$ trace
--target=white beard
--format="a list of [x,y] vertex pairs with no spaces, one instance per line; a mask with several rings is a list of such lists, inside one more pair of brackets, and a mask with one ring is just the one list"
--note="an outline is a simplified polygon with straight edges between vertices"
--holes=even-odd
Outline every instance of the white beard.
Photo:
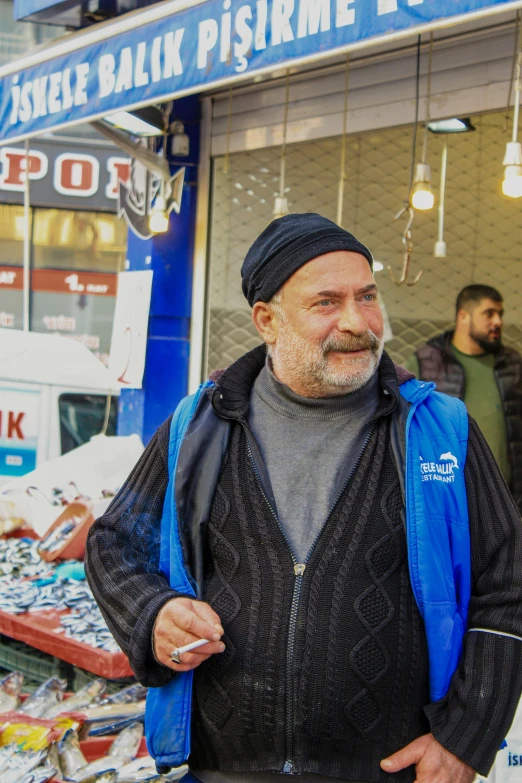
[[[374,374],[380,362],[384,347],[383,336],[379,337],[369,330],[363,337],[345,336],[335,339],[330,337],[321,343],[312,343],[297,335],[287,323],[282,322],[280,328],[276,345],[268,346],[268,354],[272,360],[275,372],[280,379],[284,376],[284,383],[291,387],[305,387],[309,390],[306,396],[315,397],[338,396],[355,391],[365,385]],[[362,356],[351,357],[348,353],[341,366],[333,367],[328,359],[328,352],[334,350],[337,344],[339,350],[343,350],[343,342],[347,348],[355,349],[362,340],[364,347],[369,347],[369,353]]]

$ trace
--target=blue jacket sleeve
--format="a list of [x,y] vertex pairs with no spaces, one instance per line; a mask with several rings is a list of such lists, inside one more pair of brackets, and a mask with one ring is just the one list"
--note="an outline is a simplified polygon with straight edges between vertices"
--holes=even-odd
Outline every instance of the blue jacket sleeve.
[[475,421],[470,418],[468,452],[465,471],[470,527],[472,567],[472,588],[468,620],[469,631],[465,636],[462,656],[446,697],[428,706],[426,710],[434,736],[440,743],[482,775],[487,776],[513,719],[522,690],[522,526],[520,514],[487,444]]

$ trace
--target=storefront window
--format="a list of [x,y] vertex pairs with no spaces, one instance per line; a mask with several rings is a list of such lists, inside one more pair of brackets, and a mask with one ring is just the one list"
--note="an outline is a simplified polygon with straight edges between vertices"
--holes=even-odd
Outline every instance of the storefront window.
[[0,265],[17,266],[23,266],[24,211],[23,207],[4,204],[0,204]]
[[[122,269],[126,250],[127,229],[124,222],[111,213],[33,208],[31,212],[30,235],[31,290],[30,327],[32,331],[61,334],[82,342],[104,362],[108,362],[117,287],[117,272]],[[0,204],[0,327],[21,329],[23,325],[23,242],[25,227],[24,209],[20,206]]]
[[[59,404],[61,453],[64,454],[88,442],[94,436],[101,432],[105,419],[107,403],[107,397],[103,395],[66,393],[59,396]],[[116,434],[117,404],[117,399],[112,398],[110,404],[110,414],[106,434],[110,436]]]
[[[472,117],[476,132],[455,134],[449,140],[445,217],[446,258],[434,258],[434,247],[437,236],[437,209],[416,213],[412,229],[413,241],[412,275],[424,271],[418,286],[395,286],[387,270],[389,264],[398,278],[404,258],[402,235],[406,219],[394,220],[407,194],[411,161],[411,127],[397,127],[348,136],[346,151],[347,180],[345,188],[343,225],[366,243],[383,267],[375,276],[392,324],[393,338],[385,347],[399,364],[407,360],[415,348],[454,324],[456,295],[462,287],[475,282],[495,286],[504,296],[506,313],[504,339],[520,351],[522,344],[522,275],[518,249],[522,241],[519,200],[506,198],[501,192],[502,166],[506,137],[504,112]],[[208,371],[224,367],[261,342],[252,322],[251,312],[241,292],[240,266],[251,243],[272,219],[275,196],[279,194],[280,147],[269,147],[230,155],[227,168],[223,158],[214,158],[213,175]],[[286,151],[286,190],[291,212],[318,212],[330,219],[336,220],[341,139],[335,137],[289,145]],[[429,162],[437,197],[443,139],[432,135],[429,140]]]
[[22,272],[23,260],[23,242],[25,221],[23,207],[0,204],[0,327],[21,329],[23,316],[23,276]]
[[33,255],[31,329],[42,333],[57,333],[80,341],[96,354],[104,363],[108,363],[117,284],[117,273],[123,266],[126,248],[127,229],[124,222],[113,214],[53,209],[35,209],[33,240]]
[[74,269],[91,272],[95,271],[115,273],[122,269],[125,255],[127,234],[126,224],[114,214],[56,209],[35,209],[34,226],[34,268],[59,269]]

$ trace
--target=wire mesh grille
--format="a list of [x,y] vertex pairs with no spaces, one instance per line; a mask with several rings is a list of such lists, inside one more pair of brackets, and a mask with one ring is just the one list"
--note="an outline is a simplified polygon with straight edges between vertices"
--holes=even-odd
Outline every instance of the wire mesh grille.
[[[390,264],[398,277],[404,255],[400,238],[405,222],[393,220],[407,196],[411,162],[411,126],[349,136],[347,144],[347,178],[344,201],[343,224],[371,249],[375,258],[384,264],[385,270],[375,274],[389,315],[394,337],[386,346],[395,361],[404,362],[416,347],[453,324],[455,299],[461,287],[473,283],[486,283],[499,289],[505,300],[505,342],[522,350],[522,283],[520,202],[506,198],[501,192],[502,162],[510,130],[506,131],[504,114],[498,113],[471,118],[477,131],[448,136],[445,236],[448,257],[440,259],[432,256],[437,233],[437,210],[416,214],[413,226],[413,274],[423,268],[424,274],[417,287],[395,287],[386,268]],[[210,300],[208,371],[223,367],[260,342],[250,320],[250,310],[241,292],[240,267],[250,245],[271,219],[278,182],[280,149],[274,147],[230,155],[226,173],[224,157],[214,159],[212,210]],[[318,212],[335,221],[340,160],[340,137],[287,146],[286,189],[291,212]],[[428,154],[436,196],[443,139],[433,135],[429,137]],[[419,134],[418,160],[423,137]]]

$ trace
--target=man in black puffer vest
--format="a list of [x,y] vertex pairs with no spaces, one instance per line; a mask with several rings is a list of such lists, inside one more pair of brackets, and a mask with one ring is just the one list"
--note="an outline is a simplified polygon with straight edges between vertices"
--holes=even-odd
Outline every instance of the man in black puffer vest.
[[469,412],[477,422],[496,459],[522,514],[522,357],[517,351],[502,344],[503,299],[500,293],[490,286],[475,284],[463,289],[456,299],[456,329],[433,338],[415,352],[405,366],[420,379],[436,383],[438,390],[464,400]]
[[[383,352],[383,324],[369,250],[342,228],[316,214],[291,215],[273,221],[253,244],[242,267],[243,289],[263,343],[220,371],[159,428],[123,488],[89,533],[85,567],[92,590],[112,631],[141,682],[150,687],[146,725],[148,745],[162,772],[189,756],[188,783],[471,783],[476,772],[487,775],[512,721],[522,689],[522,528],[518,511],[480,430],[460,402],[444,399],[444,411],[459,409],[458,433],[467,444],[466,460],[451,453],[440,414],[422,444],[444,429],[437,465],[406,446],[405,422],[416,421],[414,402],[407,403],[402,385],[422,394],[424,387]],[[414,482],[449,490],[454,469],[464,490],[449,537],[422,508],[412,529],[410,500],[404,508],[405,469],[400,457],[402,440]],[[464,556],[456,561],[465,595],[470,592],[467,633],[449,617],[442,582],[455,583],[455,570],[438,570],[432,552],[447,564],[451,550]],[[430,679],[450,647],[457,654],[447,668],[449,687],[430,697]],[[433,593],[420,602],[413,584],[428,582],[408,565],[411,549],[432,578]],[[465,554],[459,547],[458,529],[470,527]],[[430,617],[440,631],[429,645]],[[448,507],[456,494],[444,493]]]

